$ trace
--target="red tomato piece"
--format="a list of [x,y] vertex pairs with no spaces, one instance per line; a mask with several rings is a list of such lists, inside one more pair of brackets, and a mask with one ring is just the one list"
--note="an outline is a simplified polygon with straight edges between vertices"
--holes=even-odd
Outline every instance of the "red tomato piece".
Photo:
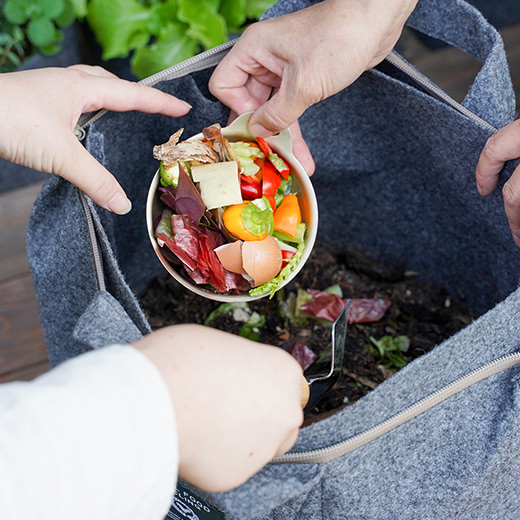
[[245,200],[254,200],[262,197],[262,185],[258,182],[245,176],[241,176],[240,181],[240,187],[242,198]]

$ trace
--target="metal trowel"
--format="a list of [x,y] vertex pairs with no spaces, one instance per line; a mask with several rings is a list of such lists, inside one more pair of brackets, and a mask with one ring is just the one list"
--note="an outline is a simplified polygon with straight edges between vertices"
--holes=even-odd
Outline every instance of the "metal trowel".
[[350,304],[350,300],[347,300],[346,304],[334,322],[332,328],[331,361],[331,366],[330,371],[326,374],[319,374],[303,378],[302,383],[302,407],[305,413],[309,412],[336,382],[342,369],[346,339],[348,320],[348,316]]

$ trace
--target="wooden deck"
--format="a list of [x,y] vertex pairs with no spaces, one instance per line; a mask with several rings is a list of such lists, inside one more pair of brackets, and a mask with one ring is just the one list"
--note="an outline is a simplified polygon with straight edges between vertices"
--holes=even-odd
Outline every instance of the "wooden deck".
[[42,182],[0,195],[0,383],[15,380],[29,380],[49,369],[39,316],[26,253],[26,233],[29,214],[35,199],[40,190]]
[[[0,383],[16,380],[29,380],[49,369],[41,326],[26,254],[26,229],[31,208],[42,184],[40,182],[0,196]],[[412,39],[408,43],[409,52],[406,57],[455,99],[461,101],[479,69],[481,65],[476,60],[464,53],[455,49],[448,48],[433,52],[427,50]],[[509,27],[501,31],[508,56],[517,98],[517,112],[520,111],[520,25]]]

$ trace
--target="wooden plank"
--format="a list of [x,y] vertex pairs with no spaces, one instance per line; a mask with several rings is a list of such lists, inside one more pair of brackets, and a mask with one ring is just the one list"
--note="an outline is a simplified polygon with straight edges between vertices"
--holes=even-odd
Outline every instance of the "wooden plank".
[[32,207],[37,196],[44,182],[38,182],[16,190],[13,190],[0,195],[0,283],[15,277],[28,273],[29,269],[26,251],[26,238],[28,221]]
[[12,382],[17,381],[31,381],[36,377],[45,373],[49,371],[50,367],[48,361],[44,360],[46,361],[41,361],[29,366],[25,366],[21,368],[14,371],[5,373],[0,375],[0,384]]
[[14,380],[27,375],[30,367],[30,373],[34,373],[35,367],[37,373],[41,373],[49,369],[44,339],[36,302],[35,294],[30,275],[22,276],[0,284],[0,381]]

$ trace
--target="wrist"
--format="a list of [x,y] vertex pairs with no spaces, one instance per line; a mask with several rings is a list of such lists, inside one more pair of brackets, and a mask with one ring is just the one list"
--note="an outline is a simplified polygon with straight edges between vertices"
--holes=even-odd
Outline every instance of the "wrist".
[[[407,20],[415,8],[418,0],[356,0],[365,22],[362,27],[368,32],[373,45],[372,52],[372,56],[368,63],[367,70],[373,67],[382,61],[393,49],[400,37],[404,26]],[[352,0],[332,0],[344,4],[352,4]]]
[[[358,3],[360,8],[364,9],[367,13],[401,23],[405,22],[417,5],[418,0],[354,0]],[[335,0],[333,0],[343,4],[352,4],[353,0]]]

